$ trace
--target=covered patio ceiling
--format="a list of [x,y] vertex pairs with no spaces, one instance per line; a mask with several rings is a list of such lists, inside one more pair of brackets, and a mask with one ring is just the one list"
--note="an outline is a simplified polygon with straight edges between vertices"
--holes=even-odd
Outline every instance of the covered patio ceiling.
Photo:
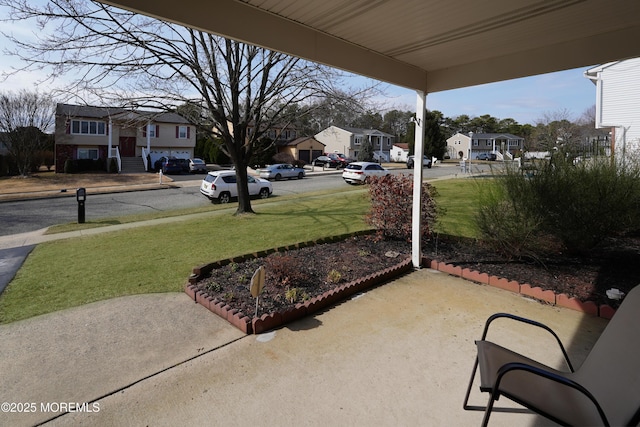
[[472,0],[244,0],[183,0],[179,2],[164,0],[107,0],[109,4],[270,49],[279,51],[400,86],[428,93],[598,64],[640,55],[640,0],[490,0],[483,2]]

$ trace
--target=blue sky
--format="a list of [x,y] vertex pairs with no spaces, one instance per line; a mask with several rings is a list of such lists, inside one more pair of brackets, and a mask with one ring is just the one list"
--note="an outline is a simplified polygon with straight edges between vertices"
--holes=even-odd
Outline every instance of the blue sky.
[[[595,104],[595,85],[583,76],[583,72],[589,67],[512,80],[429,94],[426,101],[428,110],[439,110],[447,117],[456,117],[463,114],[473,117],[488,114],[499,119],[512,118],[522,125],[528,123],[533,125],[547,113],[552,113],[564,110],[568,111],[571,119],[578,119],[583,112]],[[416,95],[414,91],[400,87],[385,85],[386,97],[375,102],[387,108],[414,111],[416,103]],[[0,91],[14,91],[24,88],[33,90],[36,81],[45,77],[45,72],[20,73],[0,82]],[[10,65],[19,66],[15,59],[0,54],[0,72],[9,70]],[[39,87],[39,91],[47,91],[47,88]]]
[[[429,94],[426,101],[428,110],[438,110],[448,117],[456,117],[463,114],[473,117],[488,114],[499,119],[512,118],[521,124],[534,124],[546,113],[552,113],[564,110],[568,111],[572,119],[577,119],[589,108],[595,104],[595,85],[583,76],[584,71],[591,67],[575,69],[518,79]],[[394,107],[407,107],[411,110],[415,109],[416,97],[415,92],[404,88],[388,86],[387,93],[392,96],[388,99]]]

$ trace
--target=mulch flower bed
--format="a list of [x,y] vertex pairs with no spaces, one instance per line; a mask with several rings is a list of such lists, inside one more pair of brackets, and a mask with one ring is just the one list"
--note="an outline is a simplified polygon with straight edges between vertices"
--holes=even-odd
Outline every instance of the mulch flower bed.
[[[376,240],[373,235],[365,233],[346,237],[338,237],[281,248],[208,264],[194,269],[186,288],[187,293],[198,302],[229,321],[247,333],[259,333],[315,312],[350,296],[411,270],[411,244],[401,240]],[[617,302],[607,299],[606,290],[615,287],[626,293],[640,281],[635,266],[640,264],[640,238],[611,239],[587,257],[578,258],[559,253],[549,254],[534,261],[506,259],[488,250],[486,246],[476,240],[440,237],[423,242],[423,254],[425,258],[525,284],[582,301],[589,301],[597,305],[610,305],[615,308]],[[266,271],[264,287],[257,300],[251,293],[251,278],[260,266],[264,266]]]

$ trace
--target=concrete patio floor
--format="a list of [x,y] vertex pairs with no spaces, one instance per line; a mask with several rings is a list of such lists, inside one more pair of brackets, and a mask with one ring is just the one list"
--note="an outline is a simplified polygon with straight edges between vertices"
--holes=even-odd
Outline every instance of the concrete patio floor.
[[[608,321],[567,309],[542,304],[501,289],[480,285],[430,269],[421,269],[324,311],[267,334],[246,336],[181,293],[144,295],[119,298],[0,326],[0,389],[3,402],[34,402],[37,410],[31,413],[0,413],[0,425],[31,425],[152,426],[250,425],[267,426],[396,426],[400,425],[451,426],[480,425],[483,413],[461,409],[475,354],[474,340],[480,338],[485,319],[493,313],[505,311],[542,321],[557,332],[578,367]],[[550,337],[525,325],[497,323],[491,339],[553,366],[560,366],[561,355]],[[491,426],[554,425],[534,414],[493,413]],[[68,402],[86,403],[91,412],[59,413],[53,410]],[[487,398],[474,387],[471,403],[483,405]]]

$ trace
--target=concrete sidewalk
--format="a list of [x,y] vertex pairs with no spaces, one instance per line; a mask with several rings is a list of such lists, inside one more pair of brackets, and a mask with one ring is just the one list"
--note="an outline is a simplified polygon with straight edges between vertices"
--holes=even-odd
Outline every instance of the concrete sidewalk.
[[[607,322],[575,311],[540,304],[509,292],[475,284],[429,269],[420,269],[317,314],[261,336],[243,336],[240,332],[181,293],[145,295],[118,298],[0,326],[0,371],[2,378],[0,401],[34,403],[32,413],[0,413],[0,425],[24,426],[33,424],[110,426],[135,425],[172,426],[230,425],[289,426],[361,425],[366,426],[428,425],[480,425],[482,413],[463,411],[462,402],[475,354],[474,339],[479,339],[485,319],[496,311],[508,311],[543,321],[558,332],[578,366]],[[492,339],[554,366],[562,359],[549,337],[520,325],[512,329],[497,329]],[[532,415],[496,413],[491,417],[493,426],[552,424]],[[67,403],[88,403],[83,412],[67,412],[60,409]],[[472,404],[484,404],[486,398],[474,388]]]

